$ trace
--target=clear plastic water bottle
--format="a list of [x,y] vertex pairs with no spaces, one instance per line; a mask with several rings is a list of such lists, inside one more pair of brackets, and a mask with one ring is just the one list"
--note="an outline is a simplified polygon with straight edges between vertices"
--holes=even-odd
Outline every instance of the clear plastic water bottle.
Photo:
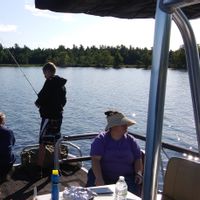
[[52,184],[51,196],[51,200],[58,200],[59,198],[59,174],[58,170],[52,170],[52,174],[51,178]]
[[120,176],[115,186],[115,200],[126,200],[127,194],[127,185],[125,181],[125,178],[122,176]]

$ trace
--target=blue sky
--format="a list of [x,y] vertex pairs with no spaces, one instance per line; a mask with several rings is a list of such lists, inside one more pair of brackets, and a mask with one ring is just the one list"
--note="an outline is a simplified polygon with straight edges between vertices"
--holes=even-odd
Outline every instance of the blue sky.
[[[32,49],[39,48],[56,48],[60,45],[71,48],[74,44],[78,46],[82,44],[85,47],[94,45],[98,48],[100,45],[115,46],[123,44],[128,47],[130,46],[142,48],[146,47],[150,49],[153,45],[153,41],[154,19],[136,19],[132,20],[124,19],[120,19],[109,17],[100,17],[81,14],[55,13],[48,11],[39,10],[34,8],[34,0],[1,0],[0,15],[0,43],[5,47],[10,47],[17,43],[21,47],[26,46]],[[170,49],[175,50],[179,48],[183,43],[179,32],[173,22],[171,36]],[[198,44],[200,44],[200,30],[199,26],[200,19],[191,21],[193,26],[196,38]]]

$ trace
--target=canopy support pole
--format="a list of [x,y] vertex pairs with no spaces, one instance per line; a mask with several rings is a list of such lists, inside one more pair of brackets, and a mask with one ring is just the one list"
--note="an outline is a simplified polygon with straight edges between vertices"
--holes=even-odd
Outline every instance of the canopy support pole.
[[198,49],[193,31],[189,21],[182,11],[178,8],[173,15],[173,18],[182,35],[182,36],[184,43],[186,55],[187,66],[189,77],[190,86],[193,105],[194,116],[196,129],[199,153],[200,153],[200,92],[199,88],[200,84],[200,65],[199,54]]
[[144,181],[143,188],[143,193],[142,200],[155,200],[157,192],[157,181],[160,159],[161,143],[162,131],[164,108],[165,95],[167,74],[168,62],[169,46],[171,26],[172,16],[162,11],[159,6],[161,0],[158,0],[155,19],[155,32],[154,37],[153,56],[151,74],[149,99],[148,112],[147,131],[146,136],[146,148]]
[[[158,0],[157,5],[155,19],[155,31],[154,38],[153,55],[151,75],[150,89],[148,111],[147,131],[146,136],[146,145],[145,168],[143,189],[143,193],[142,200],[156,200],[157,189],[158,179],[157,181],[160,160],[160,156],[162,136],[163,119],[167,74],[168,63],[169,45],[171,27],[172,15],[167,13],[163,11],[163,2],[162,0]],[[175,12],[174,19],[181,32],[184,41],[186,54],[189,77],[194,111],[196,129],[198,142],[199,151],[200,153],[200,91],[197,89],[200,84],[200,69],[199,56],[197,47],[194,35],[192,29],[188,20],[179,8],[178,9],[179,4],[174,4],[176,6],[170,10]],[[199,0],[187,1],[184,1],[185,5],[189,4],[194,4],[199,2]],[[173,1],[171,5],[177,2]],[[185,6],[182,3],[181,7]]]

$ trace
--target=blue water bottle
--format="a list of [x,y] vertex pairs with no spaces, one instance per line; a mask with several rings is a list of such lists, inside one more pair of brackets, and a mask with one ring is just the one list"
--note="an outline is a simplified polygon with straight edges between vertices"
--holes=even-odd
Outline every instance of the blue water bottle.
[[52,183],[51,198],[51,200],[59,200],[59,174],[58,170],[52,170],[52,175],[51,179]]

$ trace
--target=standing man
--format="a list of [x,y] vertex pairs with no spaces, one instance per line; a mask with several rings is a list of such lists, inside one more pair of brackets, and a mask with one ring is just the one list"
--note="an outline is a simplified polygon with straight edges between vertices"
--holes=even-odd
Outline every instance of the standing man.
[[35,104],[39,109],[40,115],[42,119],[41,123],[40,132],[39,142],[40,146],[39,151],[38,165],[42,167],[45,155],[45,143],[50,143],[48,142],[55,144],[57,140],[61,137],[61,135],[60,131],[62,122],[63,114],[63,108],[65,105],[67,100],[66,99],[66,89],[65,85],[67,81],[67,80],[63,78],[56,75],[56,67],[54,63],[50,62],[49,62],[44,65],[43,70],[44,75],[46,79],[46,80],[43,87],[39,93],[38,95],[38,99],[36,100]]
[[6,177],[6,176],[11,169],[16,159],[12,149],[15,143],[15,138],[12,130],[8,129],[5,125],[5,119],[6,117],[4,113],[0,112],[0,182],[4,181]]

